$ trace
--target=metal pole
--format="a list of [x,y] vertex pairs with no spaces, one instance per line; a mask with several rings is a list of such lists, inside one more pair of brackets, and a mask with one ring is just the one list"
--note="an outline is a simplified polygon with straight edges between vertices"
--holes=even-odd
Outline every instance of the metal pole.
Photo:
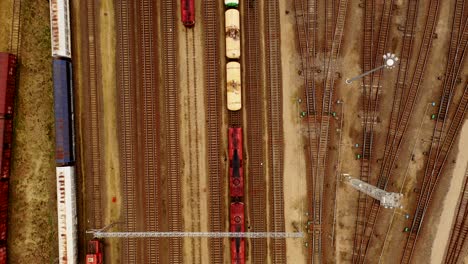
[[363,77],[367,75],[383,68],[387,65],[385,64],[383,65],[382,65],[376,68],[357,76],[350,79],[346,79],[346,84],[350,84],[354,81]]

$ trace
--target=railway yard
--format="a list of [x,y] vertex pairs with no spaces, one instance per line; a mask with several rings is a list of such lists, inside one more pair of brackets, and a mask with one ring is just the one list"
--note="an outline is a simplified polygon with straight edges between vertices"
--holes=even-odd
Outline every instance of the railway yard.
[[[13,13],[0,17],[0,52],[7,51],[18,56],[17,99],[15,110],[11,177],[2,170],[2,184],[10,182],[9,209],[5,209],[3,197],[0,211],[3,221],[8,213],[8,243],[0,241],[0,263],[32,263],[34,257],[44,263],[93,263],[90,254],[104,263],[462,263],[468,263],[468,151],[468,126],[465,121],[468,104],[468,3],[464,0],[239,0],[160,0],[87,0],[81,1],[51,0],[53,75],[53,90],[50,80],[51,68],[43,73],[49,96],[33,103],[41,116],[33,119],[51,119],[51,94],[55,91],[56,157],[58,188],[58,210],[54,203],[55,181],[50,153],[51,140],[37,138],[27,123],[34,111],[25,102],[33,101],[30,65],[43,65],[47,59],[31,52],[33,32],[29,15],[45,24],[47,13],[43,7],[31,12],[31,1],[9,0],[0,3],[0,15],[7,8],[17,11],[22,3],[21,32]],[[344,174],[386,191],[402,195],[400,207],[390,208],[363,192],[363,183],[352,187]],[[75,234],[62,233],[65,208],[70,207],[68,178],[76,201],[78,221]],[[210,237],[137,237],[131,232],[210,232]],[[296,234],[302,237],[220,237],[221,232]],[[70,29],[53,31],[63,23],[53,15],[69,8]],[[31,209],[25,190],[40,195],[40,204],[46,211]],[[63,121],[58,121],[58,105],[67,111],[72,132],[63,132]],[[61,39],[53,34],[71,34],[71,53],[62,54]],[[59,144],[76,148],[75,157],[59,159]],[[124,232],[127,237],[95,239],[97,229],[104,233]],[[60,105],[57,93],[64,86],[72,106]],[[29,148],[41,154],[33,166],[25,166]],[[58,236],[60,243],[44,251],[45,236]],[[78,259],[61,249],[76,246]],[[69,76],[57,76],[60,62]],[[42,220],[37,223],[26,221],[35,214]],[[44,218],[48,218],[50,229],[41,234],[40,229],[47,229]],[[48,43],[50,31],[41,29]],[[44,147],[26,146],[28,140]],[[33,254],[35,250],[44,252],[38,256]]]

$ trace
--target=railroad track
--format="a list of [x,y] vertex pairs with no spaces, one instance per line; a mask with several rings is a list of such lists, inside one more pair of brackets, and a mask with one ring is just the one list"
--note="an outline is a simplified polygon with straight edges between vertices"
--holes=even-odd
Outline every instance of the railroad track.
[[14,0],[13,3],[13,10],[12,23],[10,35],[9,49],[9,53],[15,54],[19,59],[19,56],[21,41],[21,0]]
[[[121,177],[123,185],[124,197],[123,196],[125,230],[132,232],[136,231],[136,188],[135,184],[136,166],[136,140],[134,132],[136,130],[135,115],[135,106],[133,98],[134,94],[135,73],[132,71],[133,67],[135,53],[132,47],[131,40],[134,33],[131,24],[133,20],[133,6],[126,0],[119,0],[116,5],[117,17],[117,70],[119,74],[117,75],[119,106],[119,130]],[[126,239],[121,254],[122,260],[126,263],[137,263],[137,254],[136,250],[137,243],[136,239]]]
[[[222,86],[220,84],[219,62],[220,58],[219,49],[219,24],[217,18],[219,1],[213,0],[203,1],[204,40],[205,84],[207,145],[209,187],[209,232],[221,232],[224,228],[224,219],[225,211],[223,178],[224,172],[221,165],[220,152],[221,125],[219,116],[222,111],[222,102],[220,90]],[[223,238],[209,238],[210,263],[223,263],[224,259],[223,254]]]
[[[140,81],[139,94],[139,109],[143,113],[137,115],[141,117],[139,124],[142,137],[139,137],[141,152],[142,158],[138,158],[142,162],[140,175],[143,175],[143,179],[145,194],[144,198],[145,212],[145,230],[150,231],[160,231],[160,215],[162,211],[159,207],[159,200],[161,199],[160,180],[161,176],[160,169],[160,135],[159,131],[160,127],[159,104],[159,93],[157,87],[157,74],[156,45],[157,37],[153,32],[155,25],[155,18],[153,14],[155,9],[153,1],[147,0],[141,0],[137,2],[138,14],[138,31],[139,55],[138,55],[140,67],[139,75]],[[160,255],[159,250],[160,240],[157,238],[150,238],[145,241],[144,259],[145,263],[160,263]]]
[[[417,59],[417,63],[406,99],[403,104],[403,108],[400,108],[401,114],[399,117],[398,122],[390,123],[389,131],[390,141],[388,136],[384,154],[384,158],[377,183],[378,188],[385,189],[391,174],[390,174],[397,156],[399,152],[403,137],[406,131],[407,127],[417,96],[429,53],[435,28],[436,20],[438,13],[439,0],[433,0],[430,5],[427,15],[427,19],[424,32],[423,38]],[[368,211],[368,215],[360,246],[360,257],[364,263],[369,246],[370,240],[374,230],[376,220],[379,212],[380,206],[379,201],[373,200]],[[410,3],[409,8],[415,7]],[[399,71],[399,78],[401,77]]]
[[[465,119],[468,101],[468,85],[467,85],[454,115],[449,126],[445,132],[444,128],[447,124],[447,116],[454,90],[456,79],[463,67],[464,59],[466,53],[468,41],[468,19],[465,19],[465,23],[457,23],[459,20],[457,16],[463,16],[455,10],[454,19],[454,26],[459,28],[459,30],[455,30],[452,35],[451,46],[449,49],[449,56],[453,56],[453,62],[447,62],[446,78],[444,81],[444,90],[439,109],[438,118],[434,129],[432,142],[429,154],[429,159],[427,164],[420,194],[418,198],[418,205],[415,212],[411,229],[404,250],[403,257],[401,263],[409,263],[411,259],[424,218],[430,203],[439,178],[443,170],[446,160],[451,149]],[[457,4],[463,5],[457,1]],[[457,39],[456,43],[453,38]]]
[[466,238],[468,231],[468,163],[467,165],[467,169],[465,173],[464,185],[460,195],[460,199],[458,204],[457,213],[456,217],[452,227],[450,238],[447,250],[444,261],[444,263],[449,264],[455,264],[459,261],[460,255],[463,249]]
[[[363,78],[363,84],[364,126],[362,146],[361,173],[361,180],[368,182],[372,171],[371,165],[372,161],[374,134],[374,125],[379,110],[382,69]],[[383,59],[382,55],[386,52],[389,28],[392,12],[393,0],[386,0],[383,4],[383,8],[377,36],[377,43],[375,43],[374,34],[374,21],[375,5],[374,1],[365,1],[365,7],[363,53],[363,71],[368,71],[383,64]],[[353,259],[354,263],[359,262],[362,255],[362,249],[361,244],[365,227],[366,216],[369,199],[365,194],[359,192],[355,237],[354,236]]]
[[[259,1],[250,1],[243,5],[244,11],[243,22],[245,35],[244,64],[244,70],[246,82],[246,102],[247,120],[249,133],[247,134],[248,152],[249,157],[248,168],[249,193],[248,200],[251,232],[267,232],[266,207],[266,179],[265,179],[263,138],[264,134],[263,125],[263,106],[258,99],[263,97],[261,82],[261,66],[260,34]],[[250,240],[251,244],[251,250],[250,254],[252,263],[263,263],[267,262],[267,240],[264,238]]]
[[[264,9],[266,30],[265,39],[267,68],[266,69],[266,84],[269,88],[267,93],[269,100],[268,106],[269,140],[269,166],[270,182],[269,180],[270,192],[269,198],[270,204],[270,232],[285,232],[284,207],[283,179],[284,167],[284,151],[282,105],[282,80],[280,36],[279,13],[279,5],[278,0],[274,0],[265,5],[265,11]],[[275,239],[270,241],[271,247],[271,259],[273,263],[286,263],[286,243],[285,239]]]
[[315,63],[318,43],[317,38],[317,18],[318,8],[317,1],[304,1],[296,0],[294,4],[296,13],[296,23],[301,53],[304,77],[304,93],[306,100],[306,108],[308,116],[306,120],[306,138],[308,146],[308,155],[311,162],[307,169],[308,200],[309,216],[308,226],[311,237],[311,246],[309,247],[308,262],[319,263],[323,262],[322,241],[322,217],[323,189],[329,132],[329,124],[333,94],[336,61],[340,49],[346,15],[347,1],[325,2],[326,18],[324,44],[322,48],[324,52],[323,70],[325,78],[322,86],[315,84],[315,75],[317,71]]
[[[197,77],[196,72],[197,68],[196,61],[195,36],[194,29],[185,28],[186,43],[185,41],[187,72],[187,89],[188,93],[187,102],[189,110],[189,114],[198,112],[197,99],[197,95],[198,91],[197,86]],[[195,128],[195,136],[189,136],[190,155],[189,162],[189,167],[191,171],[189,178],[191,197],[200,197],[200,134],[198,124],[198,116],[195,114],[189,117],[189,127]],[[201,211],[199,199],[190,199],[190,203],[193,213],[191,223],[191,231],[196,232],[201,230]],[[202,257],[200,239],[191,238],[192,252],[192,263],[202,263]],[[190,81],[192,77],[194,81]]]
[[103,150],[102,133],[102,116],[100,115],[102,102],[102,92],[99,88],[97,77],[100,70],[98,66],[99,59],[97,55],[98,46],[97,39],[97,31],[94,1],[88,0],[86,3],[87,12],[88,44],[88,78],[85,88],[86,112],[89,118],[84,118],[84,126],[86,130],[86,142],[88,142],[87,155],[85,155],[85,161],[87,165],[87,185],[93,202],[90,205],[92,213],[91,218],[92,228],[103,228],[102,218],[101,179],[104,174],[104,164],[102,156]]
[[[363,93],[362,97],[363,107],[363,130],[362,151],[362,155],[360,173],[360,178],[362,181],[369,182],[369,177],[371,173],[371,169],[372,131],[368,131],[373,127],[369,123],[374,121],[369,117],[371,114],[372,88],[372,75],[367,75],[362,79]],[[372,69],[374,58],[373,54],[374,38],[374,13],[375,5],[374,1],[365,1],[364,10],[364,26],[363,37],[362,60],[362,71],[366,72]],[[358,195],[358,204],[353,249],[353,264],[359,260],[359,244],[363,234],[366,215],[366,210],[369,199],[366,194],[359,192]]]
[[[301,52],[302,70],[304,77],[304,98],[306,98],[306,108],[308,119],[305,126],[307,131],[305,139],[307,143],[308,147],[307,155],[309,160],[311,161],[307,167],[307,186],[308,212],[314,212],[314,193],[316,166],[314,162],[317,158],[318,141],[316,137],[317,133],[317,115],[318,111],[315,78],[315,68],[317,56],[317,33],[318,29],[317,20],[317,10],[318,4],[316,0],[312,1],[295,0],[294,3],[297,31],[299,42],[299,47]],[[308,247],[308,263],[312,263],[314,254],[314,247]]]
[[[177,73],[177,61],[176,56],[177,52],[176,25],[176,11],[177,6],[175,2],[171,0],[163,0],[162,7],[163,52],[163,60],[164,64],[163,73],[164,78],[165,110],[165,117],[167,165],[167,170],[168,206],[167,210],[168,214],[168,224],[169,232],[181,232],[183,227],[181,210],[182,206],[181,197],[180,149],[179,142],[179,110]],[[178,237],[169,239],[169,260],[173,263],[183,263],[182,238]]]

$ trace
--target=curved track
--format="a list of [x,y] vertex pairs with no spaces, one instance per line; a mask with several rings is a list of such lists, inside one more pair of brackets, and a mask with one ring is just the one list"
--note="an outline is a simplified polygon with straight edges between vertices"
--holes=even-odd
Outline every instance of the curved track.
[[[385,150],[383,164],[380,171],[380,175],[376,186],[384,190],[390,177],[391,169],[394,168],[394,163],[399,152],[402,141],[402,138],[405,133],[417,96],[424,71],[433,38],[432,37],[434,32],[437,19],[439,2],[438,0],[433,0],[430,5],[427,15],[427,19],[424,32],[423,38],[417,59],[415,71],[411,82],[408,94],[404,103],[403,108],[400,108],[401,114],[398,120],[398,124],[390,122],[389,133],[393,140],[388,141]],[[379,201],[373,200],[371,206],[368,211],[368,215],[360,245],[360,257],[364,263],[375,225],[380,207]],[[410,9],[413,6],[409,5]]]
[[458,205],[456,217],[452,227],[451,234],[449,242],[447,251],[445,256],[444,263],[449,264],[455,264],[458,262],[465,243],[468,232],[468,166],[465,173],[464,186],[460,195],[460,200]]

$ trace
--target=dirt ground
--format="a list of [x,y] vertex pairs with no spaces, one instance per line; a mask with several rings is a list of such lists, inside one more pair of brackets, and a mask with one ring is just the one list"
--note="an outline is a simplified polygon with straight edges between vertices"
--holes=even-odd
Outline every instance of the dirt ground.
[[[120,180],[119,161],[119,147],[117,133],[117,112],[116,108],[117,104],[116,85],[115,70],[116,72],[115,63],[116,59],[115,54],[116,49],[115,18],[114,1],[110,0],[100,0],[99,23],[100,51],[102,65],[101,69],[102,73],[101,79],[102,83],[101,87],[103,96],[103,120],[107,121],[104,127],[105,163],[105,173],[103,180],[107,189],[105,193],[106,195],[103,199],[104,211],[105,209],[103,220],[104,224],[109,224],[120,220],[122,200]],[[106,256],[111,263],[120,262],[120,248],[121,244],[119,239],[106,239],[106,246],[109,252]],[[115,196],[116,201],[112,202]]]
[[[184,226],[186,231],[195,232],[208,231],[208,209],[207,184],[208,184],[206,159],[200,158],[206,156],[206,146],[204,86],[204,81],[203,60],[200,59],[203,52],[203,36],[202,27],[195,26],[192,30],[184,27],[178,27],[179,47],[179,52],[178,56],[179,64],[180,101],[181,109],[180,141],[182,153],[183,168],[182,173],[182,191],[184,199],[183,206]],[[209,254],[208,247],[208,239],[204,238],[188,238],[184,240],[184,263],[207,263]],[[195,8],[196,12],[195,20],[200,22],[201,18],[202,4],[199,0]],[[181,21],[179,11],[177,21]],[[194,55],[193,46],[196,50]]]
[[[432,243],[432,250],[430,259],[432,264],[442,263],[446,249],[446,247],[442,247],[439,245],[447,245],[447,244],[456,213],[456,209],[458,205],[459,196],[463,186],[468,159],[468,152],[460,151],[457,156],[456,163],[453,174],[446,197],[443,200],[443,206],[441,209],[441,215],[438,222],[434,225],[436,232],[436,234]],[[458,145],[458,149],[462,150],[468,147],[468,124],[466,121],[460,134],[460,139]]]
[[[303,82],[298,73],[300,69],[300,57],[296,50],[296,43],[290,40],[295,38],[295,20],[292,3],[287,3],[283,1],[280,3],[281,47],[283,78],[283,93],[284,147],[284,155],[285,159],[284,168],[284,176],[285,222],[286,232],[296,232],[300,231],[305,232],[304,228],[306,219],[305,212],[307,212],[305,174],[306,170],[305,161],[303,154],[303,144],[301,130],[300,107],[297,98],[301,96],[299,93]],[[306,249],[304,245],[305,239],[286,239],[287,258],[289,263],[305,263]]]
[[[10,199],[9,238],[8,242],[9,252],[9,263],[57,263],[58,259],[56,195],[54,137],[53,92],[52,83],[49,18],[49,6],[47,1],[36,1],[24,0],[22,4],[22,12],[21,29],[22,39],[20,55],[20,78],[19,89],[17,93],[13,150],[13,158],[10,185]],[[5,51],[8,44],[12,9],[12,1],[0,1],[0,50]]]

